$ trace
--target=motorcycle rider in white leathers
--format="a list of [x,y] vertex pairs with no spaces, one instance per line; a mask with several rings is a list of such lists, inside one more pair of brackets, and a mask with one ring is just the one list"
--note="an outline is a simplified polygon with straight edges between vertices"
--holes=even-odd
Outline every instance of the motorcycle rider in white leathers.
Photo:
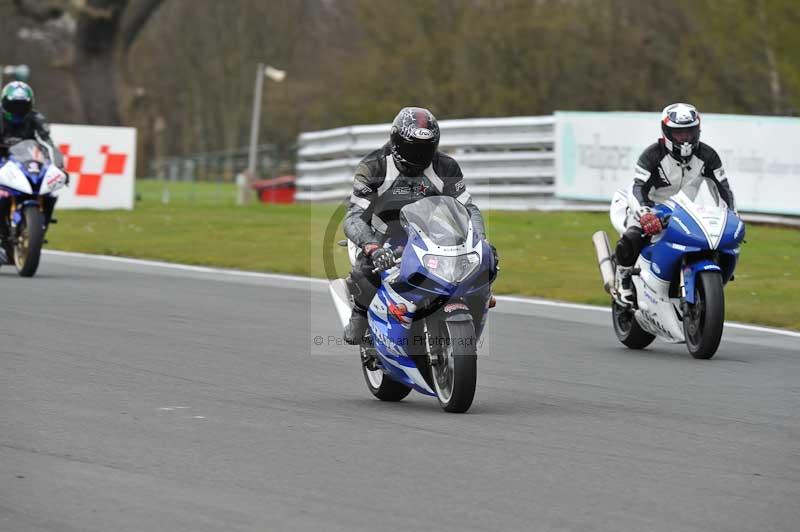
[[700,142],[700,116],[695,107],[685,103],[674,103],[664,108],[661,119],[662,137],[643,151],[635,167],[635,178],[628,192],[628,215],[625,221],[626,230],[618,242],[615,253],[617,268],[614,293],[618,303],[628,307],[634,302],[631,282],[631,271],[642,248],[663,229],[662,221],[651,209],[655,204],[662,203],[680,191],[696,187],[706,178],[715,183],[721,197],[731,209],[736,210],[734,196],[717,152],[707,144]]

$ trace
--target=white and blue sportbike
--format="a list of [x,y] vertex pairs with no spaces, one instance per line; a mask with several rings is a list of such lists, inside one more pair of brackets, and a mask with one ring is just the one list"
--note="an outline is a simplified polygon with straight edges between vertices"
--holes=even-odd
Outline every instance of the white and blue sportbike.
[[51,162],[55,159],[51,148],[33,140],[23,140],[7,148],[7,156],[0,158],[0,264],[13,262],[20,276],[32,277],[38,269],[42,247],[45,242],[45,235],[51,220],[52,212],[56,199],[52,194],[68,182],[67,175]]
[[[407,233],[401,241],[389,241],[385,245],[397,250],[397,265],[381,274],[382,282],[368,310],[369,330],[361,348],[361,361],[367,386],[374,396],[385,401],[400,401],[413,389],[423,394],[437,397],[442,408],[448,412],[466,412],[472,404],[477,380],[477,347],[492,300],[491,285],[498,271],[490,246],[474,232],[467,210],[454,197],[425,197],[400,209],[400,222]],[[329,286],[343,327],[347,323],[352,307],[345,279],[336,279]],[[357,249],[350,243],[350,260],[355,263]]]
[[[744,223],[719,195],[715,186],[704,180],[695,190],[681,191],[653,209],[665,227],[642,251],[632,271],[632,283],[635,296],[633,306],[622,306],[615,297],[612,306],[613,325],[618,339],[630,349],[643,349],[657,337],[669,343],[685,343],[691,355],[699,359],[710,359],[718,349],[723,331],[724,317],[724,285],[733,277],[745,231]],[[614,295],[616,269],[605,232],[599,230],[593,237],[605,290]],[[612,201],[611,214],[612,225],[622,234],[625,229],[627,196],[620,190]]]

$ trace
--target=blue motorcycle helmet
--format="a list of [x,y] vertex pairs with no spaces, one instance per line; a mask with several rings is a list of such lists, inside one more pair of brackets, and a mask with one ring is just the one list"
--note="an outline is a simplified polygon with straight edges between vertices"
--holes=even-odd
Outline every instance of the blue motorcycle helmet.
[[21,124],[32,109],[34,104],[34,94],[32,88],[26,83],[19,81],[15,81],[7,84],[3,87],[1,94],[1,103],[3,114],[3,119],[12,124],[17,125]]

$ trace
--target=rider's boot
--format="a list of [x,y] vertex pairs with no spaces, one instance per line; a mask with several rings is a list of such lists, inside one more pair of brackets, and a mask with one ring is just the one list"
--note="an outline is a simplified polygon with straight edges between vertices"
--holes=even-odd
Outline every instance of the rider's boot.
[[634,302],[634,297],[632,281],[632,267],[625,267],[617,265],[616,270],[614,296],[615,301],[620,305],[624,307],[632,307]]
[[367,311],[356,305],[353,309],[350,320],[344,330],[344,334],[343,336],[345,343],[352,345],[358,345],[362,342],[368,327]]

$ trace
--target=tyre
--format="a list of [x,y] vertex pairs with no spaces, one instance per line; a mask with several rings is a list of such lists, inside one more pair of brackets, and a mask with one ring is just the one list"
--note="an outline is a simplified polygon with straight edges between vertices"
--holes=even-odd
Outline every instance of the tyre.
[[410,392],[411,388],[393,380],[386,376],[380,368],[375,364],[376,358],[368,352],[373,348],[363,345],[362,344],[361,351],[362,369],[367,386],[370,391],[374,396],[382,401],[396,402],[401,400],[407,396]]
[[6,219],[1,222],[3,224],[2,231],[0,234],[0,247],[1,245],[5,256],[5,262],[0,262],[0,264],[5,264],[14,265],[14,240],[11,236],[10,232],[11,224],[10,215],[6,215]]
[[612,302],[612,319],[615,332],[619,341],[631,349],[639,350],[643,349],[652,343],[656,337],[643,329],[635,318],[634,311],[630,308],[620,306],[617,302]]
[[0,265],[7,264],[14,264],[14,247],[10,240],[6,240],[5,242],[2,242],[2,248],[5,255],[5,262],[0,261]]
[[17,234],[14,240],[13,259],[19,275],[23,277],[31,277],[35,275],[39,264],[44,237],[44,216],[37,206],[29,205],[23,209],[22,223],[17,229]]
[[724,324],[724,297],[722,277],[718,271],[704,271],[698,273],[695,285],[695,305],[685,304],[685,310],[683,319],[684,331],[687,347],[691,355],[697,359],[709,359],[713,357],[719,346]]
[[467,411],[472,404],[475,392],[477,379],[477,339],[475,335],[474,326],[471,320],[463,321],[446,321],[440,324],[440,337],[438,343],[441,347],[437,354],[438,362],[431,367],[432,379],[439,403],[444,411],[454,413],[462,413]]

